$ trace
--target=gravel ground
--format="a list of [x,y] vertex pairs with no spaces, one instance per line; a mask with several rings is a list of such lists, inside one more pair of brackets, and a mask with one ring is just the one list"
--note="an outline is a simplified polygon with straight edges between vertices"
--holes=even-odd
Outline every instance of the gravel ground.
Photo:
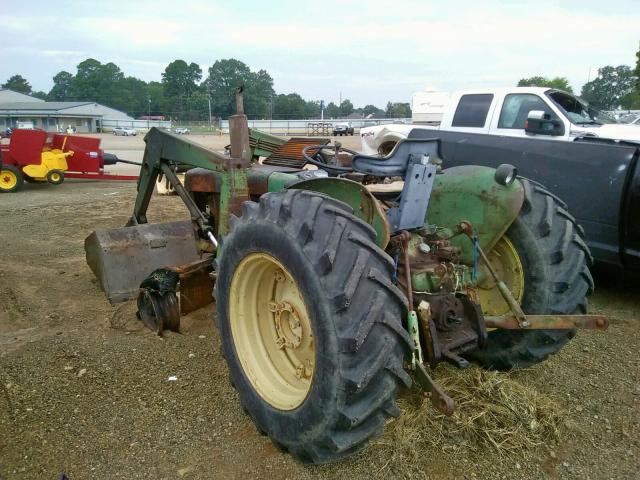
[[[457,438],[447,438],[441,446],[425,448],[422,457],[411,459],[400,449],[389,459],[376,444],[354,458],[328,466],[308,467],[277,451],[267,438],[260,435],[246,417],[227,379],[227,368],[220,355],[218,334],[213,327],[213,307],[206,307],[183,318],[183,334],[169,334],[162,340],[143,328],[135,318],[135,305],[109,306],[84,260],[83,239],[95,228],[121,227],[130,214],[136,190],[131,183],[69,181],[60,186],[28,185],[22,192],[0,196],[1,259],[0,280],[0,479],[54,479],[64,471],[71,480],[124,478],[189,479],[246,478],[300,479],[323,478],[542,479],[640,479],[640,337],[637,323],[640,312],[639,284],[612,273],[596,272],[596,292],[591,301],[592,311],[610,316],[611,326],[607,333],[581,332],[564,350],[540,366],[510,375],[514,380],[530,386],[558,401],[568,412],[568,426],[558,441],[509,456],[481,445],[458,448]],[[157,197],[152,200],[151,221],[185,218],[185,210],[177,197]],[[135,152],[141,159],[142,139],[106,136],[104,146],[107,151]],[[223,137],[193,137],[217,149],[228,140]],[[439,368],[436,375],[449,373]]]

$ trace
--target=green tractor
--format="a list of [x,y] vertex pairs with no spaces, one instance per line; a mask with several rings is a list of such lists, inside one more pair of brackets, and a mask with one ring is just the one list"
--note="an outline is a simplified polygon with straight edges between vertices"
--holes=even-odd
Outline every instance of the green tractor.
[[[162,130],[152,129],[145,138],[146,146],[133,215],[125,228],[96,232],[86,239],[87,259],[111,301],[120,301],[137,294],[142,318],[166,325],[175,324],[177,287],[187,299],[184,263],[204,264],[210,273],[196,287],[215,281],[216,322],[233,386],[237,389],[243,407],[257,425],[276,445],[306,463],[332,462],[356,452],[382,430],[388,417],[401,414],[396,404],[397,391],[415,382],[430,393],[435,408],[452,415],[456,403],[433,381],[428,371],[443,360],[464,369],[472,361],[486,367],[506,370],[536,364],[562,348],[578,328],[606,329],[605,318],[586,314],[593,281],[588,269],[591,258],[580,229],[561,201],[537,183],[518,177],[514,168],[505,164],[496,169],[475,166],[441,169],[437,140],[402,140],[386,158],[370,157],[337,147],[313,146],[304,148],[304,168],[266,166],[253,160],[241,91],[237,92],[238,113],[230,118],[231,142],[229,155],[219,154]],[[158,175],[165,175],[192,214],[190,224],[147,224],[146,212]],[[176,169],[190,167],[183,186],[176,176]]]

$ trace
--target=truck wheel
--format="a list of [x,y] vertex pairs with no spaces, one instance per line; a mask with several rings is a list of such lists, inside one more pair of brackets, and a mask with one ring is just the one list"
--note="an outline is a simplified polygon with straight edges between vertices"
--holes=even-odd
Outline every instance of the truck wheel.
[[[525,193],[525,200],[519,216],[488,255],[489,259],[521,305],[526,314],[584,314],[587,310],[587,297],[593,291],[594,283],[589,270],[592,260],[589,250],[583,240],[583,231],[566,209],[566,204],[537,183],[521,178]],[[575,335],[575,330],[548,330],[514,331],[496,329],[490,332],[487,346],[472,353],[468,356],[483,366],[503,370],[527,367],[543,361],[550,355],[559,351]],[[509,309],[492,282],[485,279],[479,286],[481,303],[485,315],[499,315],[508,313]]]
[[0,192],[9,193],[17,191],[21,189],[24,183],[23,175],[20,170],[16,167],[12,165],[2,165],[0,172]]
[[60,170],[52,170],[48,172],[46,177],[48,182],[53,185],[58,185],[63,183],[64,181],[64,173]]
[[374,244],[375,234],[371,227],[357,218],[346,204],[314,192],[292,190],[262,195],[259,203],[246,202],[229,236],[224,239],[216,284],[217,320],[224,355],[229,367],[232,384],[238,391],[242,405],[261,431],[269,436],[279,448],[286,450],[299,460],[310,463],[331,462],[356,452],[382,430],[387,417],[400,414],[394,398],[400,386],[410,386],[412,380],[403,369],[403,360],[412,343],[401,322],[407,307],[405,298],[391,282],[393,263],[390,257]]

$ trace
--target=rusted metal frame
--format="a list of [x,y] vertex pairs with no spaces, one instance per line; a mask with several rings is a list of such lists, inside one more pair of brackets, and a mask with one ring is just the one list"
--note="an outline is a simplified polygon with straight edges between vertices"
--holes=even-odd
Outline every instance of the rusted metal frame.
[[[460,368],[466,368],[470,365],[468,361],[459,355],[482,346],[486,343],[487,334],[485,326],[482,320],[482,313],[477,305],[465,295],[459,295],[455,296],[449,294],[445,295],[434,295],[435,298],[431,301],[422,300],[418,306],[418,317],[426,348],[428,362],[433,369],[440,361],[446,361]],[[459,316],[461,324],[450,328],[442,324],[442,315],[448,313],[450,308],[454,308],[453,313]],[[433,315],[441,315],[440,321]],[[445,300],[453,300],[453,305]]]
[[138,182],[138,195],[135,203],[133,215],[129,221],[128,226],[147,223],[146,213],[155,185],[157,178],[161,171],[160,165],[164,163],[172,165],[177,165],[181,164],[196,167],[200,167],[210,170],[224,172],[237,168],[245,168],[250,164],[237,159],[226,157],[184,138],[174,135],[169,132],[153,127],[145,137],[146,144],[143,161]]
[[415,378],[417,382],[423,389],[431,394],[431,401],[433,406],[439,411],[448,416],[454,415],[455,407],[455,403],[453,399],[445,393],[443,389],[433,380],[422,363],[418,363],[415,372]]
[[458,227],[460,232],[465,234],[475,245],[480,256],[480,257],[492,276],[500,293],[517,320],[521,328],[524,328],[528,326],[528,322],[527,317],[524,313],[519,304],[515,299],[508,288],[498,276],[479,243],[480,242],[475,242],[474,235],[475,229],[470,221],[464,220],[459,223]]
[[207,219],[202,211],[198,207],[193,199],[186,190],[180,181],[170,165],[161,162],[160,167],[162,172],[167,178],[191,214],[192,218],[197,224],[202,233],[210,240],[214,247],[218,247],[218,242],[214,235],[213,236],[212,228],[209,224]]
[[608,321],[606,317],[599,315],[527,315],[528,325],[524,328],[515,316],[506,315],[504,316],[493,316],[485,317],[485,323],[488,328],[515,329],[527,330],[536,329],[569,329],[578,328],[585,329],[606,330],[608,327]]
[[407,327],[414,344],[414,350],[412,353],[412,361],[411,368],[418,384],[426,391],[430,393],[432,405],[438,410],[448,416],[452,415],[455,409],[455,403],[432,378],[427,371],[423,362],[417,315],[414,309],[411,276],[411,272],[408,252],[411,235],[408,231],[403,231],[393,239],[401,250],[403,258],[405,278],[406,283],[405,288],[409,304],[409,311]]
[[412,235],[406,231],[401,231],[395,239],[396,243],[400,248],[404,266],[405,282],[405,289],[408,301],[409,310],[407,318],[407,329],[412,340],[413,344],[413,349],[411,357],[411,368],[415,370],[417,364],[422,364],[423,360],[422,349],[420,339],[418,318],[414,308],[409,255],[409,241]]
[[190,264],[172,268],[172,270],[179,274],[180,280],[179,286],[180,300],[180,311],[181,315],[185,315],[202,307],[207,305],[213,301],[212,293],[214,284],[213,278],[211,277],[213,257],[208,255],[208,257]]

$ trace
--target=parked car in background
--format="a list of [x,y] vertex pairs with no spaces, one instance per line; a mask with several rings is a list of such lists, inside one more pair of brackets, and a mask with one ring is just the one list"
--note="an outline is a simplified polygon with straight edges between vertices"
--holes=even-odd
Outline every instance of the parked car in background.
[[190,130],[188,128],[184,127],[178,127],[174,130],[176,134],[189,134],[190,132]]
[[334,124],[333,129],[333,136],[354,135],[354,129],[350,122],[343,122]]
[[113,135],[120,136],[135,136],[137,135],[137,131],[133,128],[125,127],[114,127],[112,131]]

